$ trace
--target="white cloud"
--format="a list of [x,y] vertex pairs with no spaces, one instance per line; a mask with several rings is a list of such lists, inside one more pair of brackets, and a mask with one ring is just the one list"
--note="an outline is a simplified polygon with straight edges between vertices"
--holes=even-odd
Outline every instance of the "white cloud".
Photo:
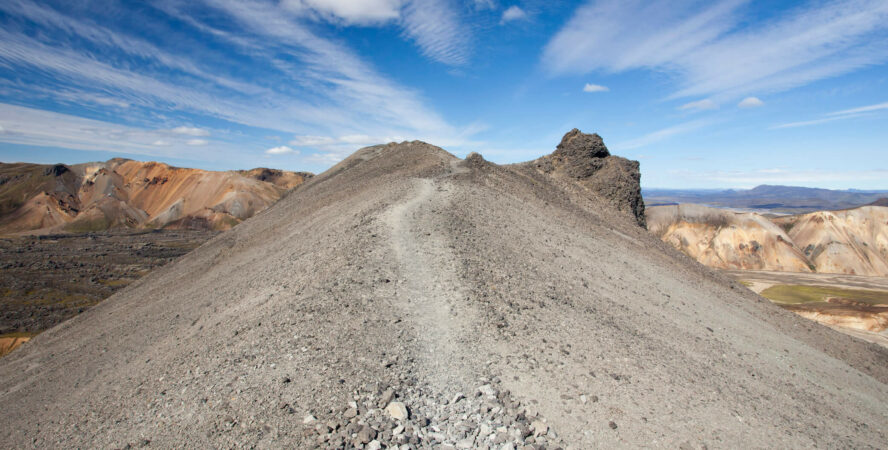
[[888,102],[832,112],[824,115],[827,117],[811,120],[792,122],[773,126],[768,129],[779,129],[792,128],[816,125],[841,120],[869,116],[878,111],[888,109]]
[[458,12],[452,5],[450,0],[411,0],[403,10],[403,25],[405,35],[414,41],[424,55],[432,59],[445,64],[457,66],[462,65],[468,62],[471,30],[463,24]]
[[555,74],[586,73],[597,70],[615,72],[637,69],[648,69],[672,74],[678,82],[678,90],[671,97],[709,96],[734,98],[755,92],[771,92],[784,90],[888,60],[888,48],[881,37],[888,28],[888,3],[883,0],[849,0],[833,2],[811,2],[806,7],[793,8],[780,17],[767,20],[752,20],[745,16],[747,0],[723,0],[707,3],[694,0],[652,1],[598,0],[585,3],[545,47],[542,63]]
[[860,107],[829,113],[830,116],[852,114],[867,112],[871,112],[881,110],[888,109],[888,102],[882,103]]
[[209,143],[207,140],[201,139],[191,139],[186,141],[186,144],[190,146],[203,146],[208,144]]
[[225,144],[214,145],[211,153],[187,147],[185,143],[164,140],[170,135],[168,131],[143,129],[32,108],[0,103],[0,120],[8,132],[0,135],[0,142],[34,146],[55,147],[75,150],[102,151],[142,155],[153,157],[168,157],[179,158],[186,153],[197,159],[232,158],[239,154],[239,149]]
[[0,134],[4,133],[5,131],[4,127],[2,126],[0,126]]
[[674,136],[690,132],[695,131],[709,124],[709,121],[699,120],[695,120],[659,130],[636,138],[613,145],[612,149],[617,151],[624,150],[629,150],[644,147],[651,144],[668,139]]
[[610,89],[604,86],[595,84],[587,83],[586,83],[583,89],[583,92],[591,93],[598,92],[608,92]]
[[507,23],[513,21],[519,20],[523,20],[527,19],[527,15],[525,11],[518,6],[514,5],[508,8],[503,12],[501,20],[501,24]]
[[760,107],[764,105],[763,101],[756,97],[746,97],[738,103],[738,107],[743,108],[751,108]]
[[263,153],[270,155],[298,154],[298,151],[288,146],[280,146],[272,148],[270,148]]
[[[224,70],[208,73],[199,67],[205,59],[194,56],[173,54],[121,32],[108,30],[88,21],[61,15],[48,7],[18,8],[20,1],[0,2],[0,12],[23,16],[52,31],[39,39],[15,27],[0,27],[0,65],[44,74],[56,84],[41,86],[21,84],[12,86],[15,94],[27,98],[38,91],[43,98],[69,102],[114,103],[118,106],[133,105],[131,120],[151,124],[170,110],[226,120],[234,123],[286,133],[385,136],[406,136],[440,142],[444,138],[461,134],[463,130],[452,126],[426,104],[420,93],[405,87],[384,76],[343,43],[318,36],[304,23],[304,18],[272,2],[207,0],[212,2],[213,14],[228,20],[212,22],[228,28],[220,29],[200,21],[208,15],[192,15],[187,3],[168,2],[154,4],[158,8],[208,37],[229,44],[231,51],[247,54],[283,82],[260,84],[252,78],[227,78]],[[102,51],[89,52],[44,38],[58,34],[58,28],[69,35],[88,40]],[[128,55],[149,60],[152,66],[160,68],[155,74],[118,63]],[[178,133],[168,130],[143,144],[156,151],[159,147],[150,145]],[[181,148],[188,142],[177,140],[168,148]],[[188,76],[165,77],[170,71]],[[36,135],[32,135],[32,145],[39,145]],[[56,140],[46,137],[47,141],[59,146]],[[119,59],[102,55],[119,55],[125,54]],[[184,132],[183,136],[205,136]],[[457,21],[454,30],[463,26]]]
[[710,110],[718,108],[718,106],[713,100],[709,99],[704,99],[698,101],[690,102],[682,105],[677,109],[682,110],[698,110],[696,111],[705,110]]
[[856,114],[849,114],[804,121],[791,122],[773,126],[768,129],[781,129],[802,127],[822,124],[840,120],[861,117],[869,114],[861,113]]
[[395,20],[400,17],[400,11],[403,1],[399,0],[286,0],[281,3],[285,8],[298,13],[309,11],[316,12],[326,20],[336,22],[340,21],[349,24],[371,24]]
[[208,130],[192,127],[180,126],[169,130],[173,133],[183,135],[204,137],[210,135],[210,132]]

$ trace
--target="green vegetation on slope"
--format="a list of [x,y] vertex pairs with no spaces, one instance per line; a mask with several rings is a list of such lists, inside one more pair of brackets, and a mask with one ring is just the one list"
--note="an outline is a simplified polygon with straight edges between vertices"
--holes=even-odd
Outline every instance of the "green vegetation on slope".
[[761,292],[762,296],[776,303],[789,304],[797,304],[815,302],[827,302],[828,298],[836,298],[873,305],[888,305],[888,292],[867,290],[847,289],[823,286],[781,285],[774,285]]

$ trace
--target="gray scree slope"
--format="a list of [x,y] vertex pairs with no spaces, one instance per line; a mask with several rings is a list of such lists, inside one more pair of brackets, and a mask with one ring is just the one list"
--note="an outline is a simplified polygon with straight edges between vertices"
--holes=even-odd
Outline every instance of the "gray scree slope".
[[[418,447],[442,444],[480,447],[515,443],[582,448],[594,446],[823,447],[881,447],[888,441],[888,355],[883,349],[850,338],[785,311],[672,250],[580,184],[549,175],[528,165],[496,166],[473,154],[464,161],[423,142],[367,147],[297,189],[269,209],[134,284],[89,311],[46,332],[0,362],[0,447],[253,446],[329,447],[400,442]],[[396,421],[381,409],[391,400],[403,402],[410,417]]]

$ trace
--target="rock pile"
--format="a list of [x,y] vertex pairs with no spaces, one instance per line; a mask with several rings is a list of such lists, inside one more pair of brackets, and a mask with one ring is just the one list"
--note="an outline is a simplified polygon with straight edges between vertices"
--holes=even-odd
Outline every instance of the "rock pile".
[[354,394],[353,400],[337,411],[327,411],[322,420],[310,414],[303,419],[306,436],[313,436],[318,446],[323,448],[406,449],[440,448],[445,449],[469,449],[536,450],[561,448],[558,436],[538,414],[532,406],[522,404],[511,396],[509,391],[500,389],[497,378],[489,379],[481,378],[477,389],[467,394],[459,393],[448,396],[430,393],[424,387],[404,386],[370,388]]

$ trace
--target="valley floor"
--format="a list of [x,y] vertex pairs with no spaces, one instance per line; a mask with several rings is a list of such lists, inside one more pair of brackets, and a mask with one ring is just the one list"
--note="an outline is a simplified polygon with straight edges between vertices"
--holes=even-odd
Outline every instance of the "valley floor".
[[0,238],[0,339],[14,333],[37,334],[93,306],[156,268],[175,260],[202,244],[218,233],[209,231],[158,230],[154,231],[123,231]]
[[888,278],[837,274],[780,272],[771,271],[725,270],[723,272],[746,285],[753,291],[798,314],[855,337],[887,347],[888,341]]

